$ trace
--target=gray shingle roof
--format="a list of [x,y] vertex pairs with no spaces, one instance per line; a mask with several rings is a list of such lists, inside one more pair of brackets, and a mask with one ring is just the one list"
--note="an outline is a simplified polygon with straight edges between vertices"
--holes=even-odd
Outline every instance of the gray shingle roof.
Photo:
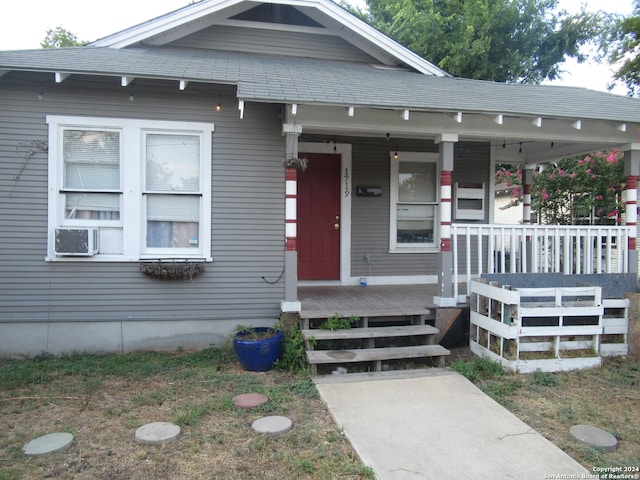
[[182,48],[141,48],[115,49],[103,47],[77,47],[73,48],[0,52],[0,70],[45,71],[81,74],[127,76],[238,85],[238,97],[245,100],[281,103],[305,103],[418,110],[524,115],[533,117],[599,119],[626,122],[640,122],[640,99],[636,99],[573,87],[506,84],[447,77],[435,77],[412,72],[379,69],[371,65],[329,60]]

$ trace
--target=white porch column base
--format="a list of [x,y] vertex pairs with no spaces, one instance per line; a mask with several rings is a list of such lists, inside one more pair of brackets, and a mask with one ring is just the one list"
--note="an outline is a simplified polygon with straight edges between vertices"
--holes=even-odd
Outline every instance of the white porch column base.
[[434,303],[438,306],[443,307],[455,307],[457,304],[457,299],[454,297],[446,297],[434,296],[433,299]]
[[281,312],[284,313],[297,313],[301,312],[301,302],[299,301],[283,301],[285,300],[281,301]]

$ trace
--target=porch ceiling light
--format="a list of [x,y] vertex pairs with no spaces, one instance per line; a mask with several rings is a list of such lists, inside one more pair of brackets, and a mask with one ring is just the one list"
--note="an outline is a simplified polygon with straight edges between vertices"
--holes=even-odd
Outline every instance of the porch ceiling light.
[[410,113],[409,109],[405,109],[402,114],[402,116],[403,120],[408,121],[409,119]]
[[455,122],[458,123],[462,123],[462,119],[463,113],[461,112],[457,112],[453,117]]
[[577,130],[581,130],[582,128],[582,120],[578,120],[572,123],[572,127]]
[[535,117],[531,122],[533,125],[539,128],[542,126],[542,117]]
[[496,124],[501,125],[503,124],[503,118],[504,120],[503,114],[499,114],[494,117],[493,120]]
[[349,106],[348,109],[348,115],[349,117],[353,117],[355,112],[355,108],[353,106]]

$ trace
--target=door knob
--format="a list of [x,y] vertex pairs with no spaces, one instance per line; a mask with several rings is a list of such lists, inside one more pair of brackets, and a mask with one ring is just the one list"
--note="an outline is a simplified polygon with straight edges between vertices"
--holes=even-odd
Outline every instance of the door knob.
[[334,229],[338,230],[340,227],[341,226],[337,223],[334,224]]

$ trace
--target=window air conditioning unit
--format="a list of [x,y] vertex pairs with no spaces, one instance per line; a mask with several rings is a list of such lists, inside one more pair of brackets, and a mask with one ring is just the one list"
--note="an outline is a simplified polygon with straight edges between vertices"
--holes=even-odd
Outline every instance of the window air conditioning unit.
[[55,230],[55,253],[59,256],[92,256],[98,253],[99,247],[98,234],[98,230],[94,228],[77,229],[61,228]]

